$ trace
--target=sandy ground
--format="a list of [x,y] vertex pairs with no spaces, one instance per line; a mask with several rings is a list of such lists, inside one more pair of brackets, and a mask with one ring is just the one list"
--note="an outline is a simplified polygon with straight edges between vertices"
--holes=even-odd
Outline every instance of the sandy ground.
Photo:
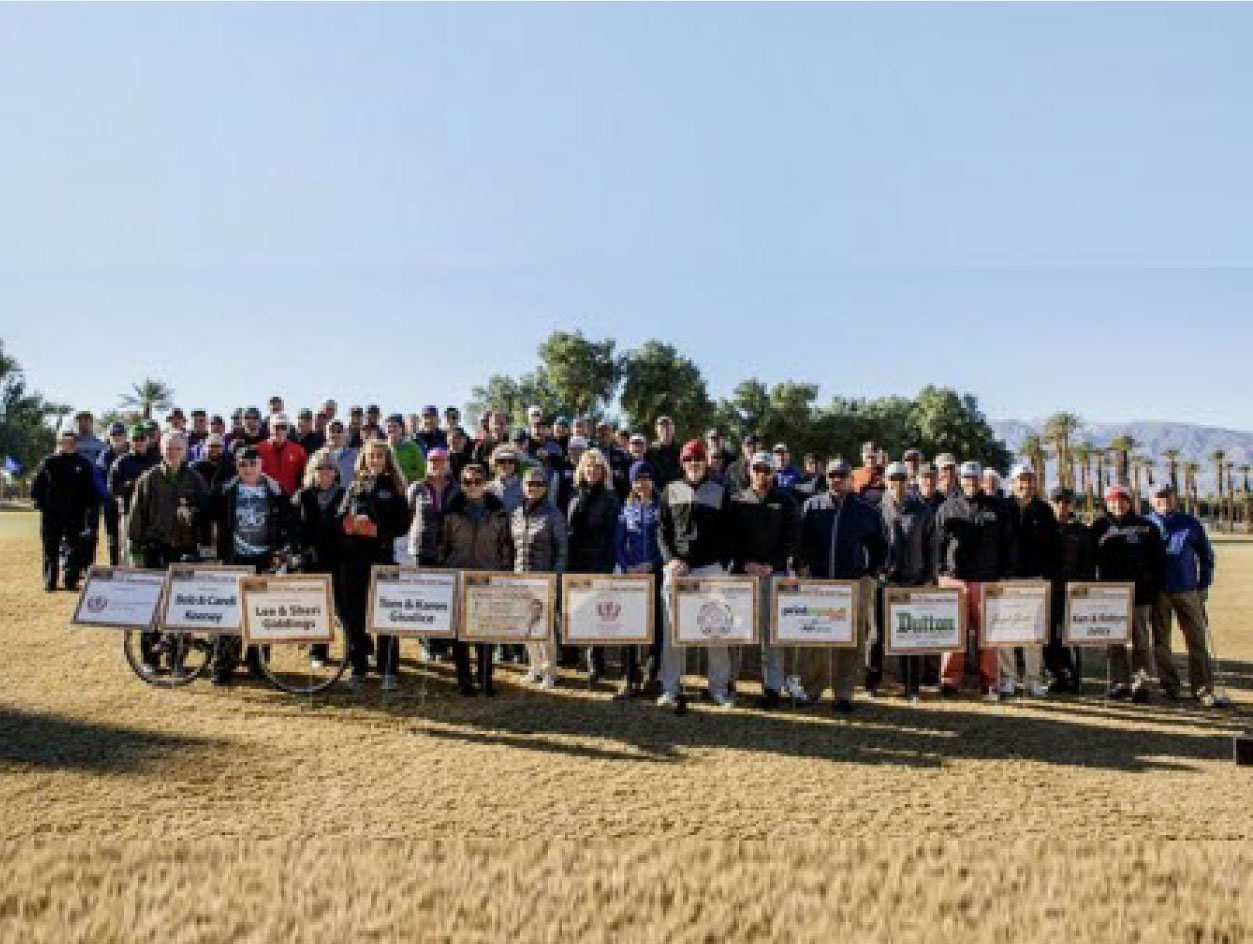
[[1232,732],[1253,726],[1253,542],[1223,542],[1211,613],[1235,712],[1207,712],[1189,704],[1110,705],[1094,680],[1084,698],[986,705],[974,699],[911,706],[895,696],[859,704],[851,719],[837,719],[825,708],[775,712],[699,706],[686,718],[567,684],[554,695],[521,689],[503,669],[501,697],[466,701],[453,694],[448,668],[409,666],[401,694],[337,695],[311,702],[247,683],[222,691],[202,682],[178,691],[151,690],[130,674],[115,631],[66,628],[74,598],[39,589],[35,515],[0,512],[0,941],[678,940],[827,940],[843,929],[870,940],[1116,940],[1226,942],[1253,938],[1253,770],[1232,764]]

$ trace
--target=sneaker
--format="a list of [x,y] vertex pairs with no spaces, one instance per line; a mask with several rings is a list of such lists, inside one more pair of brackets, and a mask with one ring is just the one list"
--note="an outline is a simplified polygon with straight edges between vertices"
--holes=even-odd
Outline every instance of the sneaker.
[[320,669],[327,667],[327,661],[320,656],[315,655],[311,657],[311,668]]
[[910,704],[915,705],[919,704],[921,700],[919,693],[915,692],[914,693],[910,693],[907,697]]
[[808,700],[807,694],[798,676],[789,676],[786,681],[781,693],[799,702]]
[[1150,694],[1146,686],[1140,685],[1136,685],[1131,694],[1131,699],[1133,703],[1140,704],[1148,703],[1150,699]]
[[1050,693],[1050,689],[1042,683],[1038,682],[1033,682],[1028,687],[1028,692],[1030,697],[1038,699],[1047,698]]
[[999,702],[1001,699],[1000,691],[995,687],[989,687],[985,689],[982,697],[985,702]]
[[871,701],[876,700],[877,696],[877,687],[866,687],[865,692],[866,698]]
[[1010,678],[1000,680],[998,691],[1000,695],[1008,697],[1013,696],[1016,692],[1016,684],[1015,680]]
[[1162,696],[1169,702],[1178,702],[1180,699],[1180,694],[1178,689],[1162,687],[1161,692]]
[[954,698],[959,695],[959,691],[958,687],[950,684],[942,684],[940,687],[940,693],[943,698]]
[[1231,700],[1223,696],[1217,696],[1211,692],[1205,692],[1196,697],[1199,705],[1205,708],[1227,708],[1231,706]]
[[457,687],[457,693],[463,697],[477,697],[477,690],[473,684],[463,683],[459,683]]
[[226,686],[230,684],[233,676],[229,673],[224,673],[214,672],[211,676],[211,683],[215,686]]
[[549,691],[554,690],[557,686],[557,680],[554,675],[548,674],[550,675],[544,675],[539,681],[539,685],[542,690]]
[[676,693],[664,692],[656,699],[655,703],[658,707],[669,708],[676,707],[679,703],[679,699]]
[[1058,695],[1069,694],[1073,692],[1073,684],[1068,680],[1059,678],[1054,680],[1048,687],[1048,694],[1053,695]]
[[853,713],[854,709],[853,701],[846,699],[841,699],[836,701],[833,707],[834,712],[847,715]]
[[713,692],[711,696],[715,704],[722,708],[731,708],[735,707],[735,699],[733,695],[725,691]]
[[764,688],[761,702],[761,707],[766,710],[778,709],[780,702],[779,692],[773,689]]
[[542,673],[534,669],[530,669],[523,677],[522,681],[526,684],[539,684],[543,678]]
[[355,674],[351,674],[342,680],[342,685],[352,692],[358,693],[363,690],[365,682],[364,676]]
[[383,674],[380,680],[380,691],[394,691],[399,689],[398,677],[394,674]]
[[1129,685],[1123,684],[1113,684],[1108,687],[1106,694],[1107,698],[1115,700],[1122,700],[1131,697],[1131,689]]

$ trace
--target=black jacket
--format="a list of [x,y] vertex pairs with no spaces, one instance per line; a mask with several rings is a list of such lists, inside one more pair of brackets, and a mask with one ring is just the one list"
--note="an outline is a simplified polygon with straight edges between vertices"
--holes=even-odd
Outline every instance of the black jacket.
[[154,459],[151,453],[146,450],[142,453],[128,452],[118,457],[110,468],[107,479],[109,493],[118,504],[122,512],[129,512],[130,507],[136,485],[142,474],[158,463],[160,459]]
[[815,578],[848,580],[877,575],[886,564],[888,549],[881,517],[877,507],[850,492],[838,500],[829,492],[807,499],[803,507],[799,558],[805,573]]
[[297,492],[292,501],[296,516],[296,542],[301,554],[308,558],[308,569],[312,572],[333,573],[339,558],[342,530],[342,524],[338,513],[346,491],[341,485],[333,485],[330,500],[324,507],[318,500],[319,489],[315,486],[308,486]]
[[889,583],[902,586],[924,586],[934,583],[937,576],[939,556],[939,542],[934,511],[916,494],[911,493],[899,504],[890,492],[885,492],[879,506],[888,547],[886,578]]
[[31,486],[31,497],[36,508],[49,518],[70,523],[74,527],[80,526],[84,529],[88,528],[89,512],[94,514],[99,498],[95,485],[93,464],[77,453],[63,453],[57,452],[44,458],[39,465]]
[[1064,618],[1066,582],[1091,582],[1097,580],[1096,543],[1092,528],[1075,517],[1068,521],[1058,525],[1056,568],[1053,575],[1051,607],[1055,624],[1060,624]]
[[[340,535],[342,559],[350,558],[359,563],[394,564],[394,541],[406,533],[410,523],[410,514],[405,494],[388,479],[384,480],[368,475],[359,475],[345,490],[337,515],[337,525]],[[343,520],[349,515],[366,515],[376,525],[377,533],[374,537],[344,534]]]
[[746,563],[768,564],[777,572],[786,572],[797,554],[800,538],[800,508],[796,501],[786,490],[772,486],[763,497],[750,487],[736,492],[732,497],[730,506],[731,564],[733,572],[742,573]]
[[960,580],[980,582],[997,581],[1011,576],[1015,569],[1013,513],[1004,500],[981,492],[971,498],[959,490],[945,501],[937,515],[937,526],[940,544],[940,574]]
[[1008,500],[1008,505],[1013,515],[1014,536],[1016,544],[1015,561],[1012,576],[1021,579],[1051,579],[1058,566],[1058,525],[1055,513],[1049,505],[1035,496],[1024,505],[1016,497]]
[[501,500],[488,491],[484,493],[482,514],[476,519],[467,512],[468,499],[464,491],[457,491],[448,501],[441,520],[438,560],[440,566],[450,568],[491,571],[511,571],[514,566],[514,555],[509,517]]
[[682,468],[680,458],[680,445],[676,442],[672,442],[666,446],[656,442],[647,452],[647,459],[653,467],[656,487],[659,492],[672,482],[682,478]]
[[739,492],[750,488],[752,484],[752,479],[750,463],[750,457],[741,455],[734,462],[730,463],[724,474],[724,478],[733,492]]
[[[239,493],[240,482],[237,476],[213,491],[209,499],[208,514],[216,526],[217,538],[217,553],[220,561],[228,563],[235,558],[234,542],[236,523],[236,506]],[[290,547],[295,536],[295,514],[290,501],[283,493],[276,481],[264,475],[259,482],[267,487],[267,545],[272,552]]]
[[1135,606],[1151,605],[1155,600],[1163,579],[1166,560],[1164,543],[1160,530],[1148,519],[1132,513],[1121,519],[1107,516],[1100,519],[1091,527],[1096,545],[1096,556],[1098,579],[1104,582],[1133,582],[1135,586]]
[[663,560],[667,564],[675,558],[682,560],[692,569],[717,563],[725,564],[730,560],[729,523],[730,493],[720,481],[708,476],[695,488],[684,479],[671,482],[661,493],[658,539]]
[[621,505],[615,492],[602,484],[585,485],[575,488],[568,509],[568,559],[567,570],[572,573],[612,573],[615,567],[614,536]]

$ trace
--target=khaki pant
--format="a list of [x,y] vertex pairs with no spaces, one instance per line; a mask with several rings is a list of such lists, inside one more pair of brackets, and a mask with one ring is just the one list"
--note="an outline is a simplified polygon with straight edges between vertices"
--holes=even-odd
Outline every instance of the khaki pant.
[[1017,679],[1016,651],[1023,651],[1025,672],[1021,683],[1023,687],[1033,684],[1043,684],[1043,648],[1037,645],[998,649],[998,662],[1001,681]]
[[831,681],[832,686],[835,701],[851,701],[858,680],[864,672],[864,657],[865,647],[871,628],[875,597],[875,580],[869,576],[859,579],[859,601],[857,617],[857,632],[858,644],[856,648],[797,647],[799,673],[802,687],[811,701],[818,701]]
[[[687,647],[673,644],[672,582],[671,575],[667,572],[663,582],[663,598],[665,622],[659,679],[664,693],[678,695],[686,666]],[[708,682],[711,693],[718,695],[728,695],[732,674],[730,646],[709,646],[704,648],[707,654]],[[689,577],[722,576],[726,572],[718,563],[690,569]]]
[[1154,673],[1153,654],[1150,638],[1151,605],[1133,607],[1131,654],[1126,645],[1108,646],[1108,676],[1111,684],[1120,685],[1132,684],[1137,689],[1143,687]]
[[1198,590],[1173,593],[1159,593],[1152,610],[1152,634],[1154,655],[1159,681],[1163,690],[1170,693],[1178,693],[1180,681],[1171,648],[1172,615],[1177,614],[1187,649],[1190,686],[1194,696],[1211,693],[1213,686],[1212,664],[1207,645],[1207,617]]

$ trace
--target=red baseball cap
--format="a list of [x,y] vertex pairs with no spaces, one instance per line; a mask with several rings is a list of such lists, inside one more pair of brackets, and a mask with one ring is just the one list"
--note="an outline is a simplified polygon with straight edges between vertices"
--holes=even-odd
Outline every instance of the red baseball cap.
[[704,445],[697,439],[686,441],[681,450],[681,460],[695,459],[706,460],[706,453]]
[[1127,486],[1120,483],[1113,483],[1107,487],[1105,494],[1105,501],[1111,501],[1118,497],[1131,498],[1131,493]]

